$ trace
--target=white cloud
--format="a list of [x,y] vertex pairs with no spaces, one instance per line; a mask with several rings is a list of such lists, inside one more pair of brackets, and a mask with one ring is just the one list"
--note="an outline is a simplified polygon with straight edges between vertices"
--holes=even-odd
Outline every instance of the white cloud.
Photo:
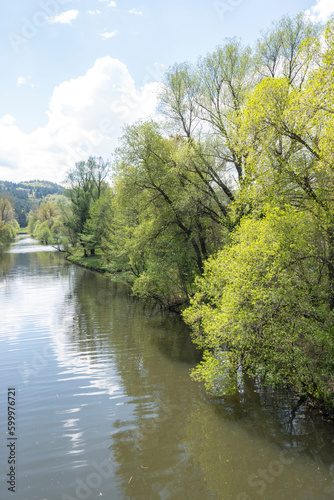
[[8,114],[6,114],[0,119],[0,123],[4,124],[5,125],[12,125],[14,124],[16,120],[15,119],[12,115]]
[[32,84],[29,80],[30,80],[29,76],[28,78],[21,76],[17,78],[17,87],[28,86],[32,88],[33,88],[36,86],[33,82]]
[[112,38],[117,35],[118,32],[116,31],[112,31],[114,32],[106,32],[101,34],[101,37],[104,39],[108,39]]
[[39,178],[59,182],[63,181],[68,170],[74,167],[75,162],[86,159],[90,156],[102,156],[107,160],[117,144],[117,138],[121,135],[123,124],[154,116],[157,102],[157,94],[160,86],[157,82],[145,84],[141,89],[136,89],[134,82],[124,63],[107,56],[96,60],[95,64],[83,75],[62,83],[54,89],[47,112],[48,123],[26,135],[15,123],[15,118],[9,114],[0,118],[0,178],[15,181]]
[[25,77],[19,77],[17,80],[17,86],[19,87],[23,86],[27,84],[27,81]]
[[316,4],[309,9],[305,11],[307,17],[314,22],[319,22],[326,23],[329,19],[334,13],[334,5],[333,0],[316,0]]
[[143,12],[139,10],[134,8],[134,9],[129,10],[128,13],[138,15],[143,15]]
[[104,3],[108,2],[110,2],[106,5],[112,7],[116,7],[117,5],[115,1],[103,0],[99,0],[99,1]]
[[99,10],[91,11],[93,10],[88,10],[88,14],[93,15],[97,15],[101,14],[101,11]]
[[78,10],[74,10],[72,9],[59,14],[53,17],[49,17],[48,19],[48,23],[51,24],[58,24],[56,23],[65,24],[71,24],[73,20],[75,20],[80,12]]

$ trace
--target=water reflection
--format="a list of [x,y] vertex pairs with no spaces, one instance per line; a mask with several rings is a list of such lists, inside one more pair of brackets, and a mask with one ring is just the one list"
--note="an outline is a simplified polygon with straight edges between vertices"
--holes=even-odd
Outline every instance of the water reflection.
[[[189,450],[204,470],[210,489],[216,492],[219,498],[240,500],[262,498],[277,500],[283,498],[305,499],[330,498],[333,491],[333,453],[334,431],[333,426],[327,426],[310,411],[303,407],[297,414],[293,423],[293,431],[291,431],[291,410],[296,400],[289,395],[260,388],[248,380],[245,384],[246,390],[237,396],[215,401],[210,406],[203,402],[191,412],[187,428]],[[315,426],[319,429],[319,433],[314,433]]]
[[[117,404],[129,407],[124,411],[119,405],[114,415],[111,450],[118,467],[114,474],[123,490],[123,497],[147,498],[148,490],[152,498],[186,498],[185,490],[189,498],[256,498],[265,491],[269,498],[280,499],[290,485],[297,490],[295,498],[315,498],[320,484],[324,495],[330,494],[331,474],[332,449],[328,445],[322,453],[324,435],[332,440],[328,427],[321,425],[323,432],[315,439],[311,438],[315,424],[314,413],[301,409],[292,423],[291,412],[296,400],[287,394],[257,387],[252,381],[246,380],[243,391],[235,397],[216,401],[208,399],[203,390],[188,377],[188,370],[199,358],[190,341],[185,328],[177,317],[151,311],[130,297],[128,290],[124,285],[113,283],[95,273],[76,272],[71,295],[67,297],[66,304],[73,303],[72,321],[69,327],[72,345],[80,346],[80,357],[88,356],[92,364],[100,363],[101,370],[106,369],[101,363],[107,355],[119,379],[119,388],[127,398]],[[104,378],[94,385],[104,390],[111,386],[105,371]],[[303,483],[309,492],[307,497],[303,488],[298,497],[298,490]],[[307,461],[306,439],[310,453],[311,461]],[[318,474],[324,478],[319,482]]]
[[[111,282],[102,276],[76,268],[70,291],[67,295],[61,315],[62,321],[66,320],[67,340],[60,343],[62,347],[72,345],[78,350],[74,358],[63,351],[60,357],[61,365],[67,368],[67,374],[79,374],[81,362],[94,378],[86,388],[91,392],[94,387],[106,392],[112,399],[117,395],[119,400],[112,411],[112,444],[109,448],[118,467],[115,472],[116,483],[126,487],[120,498],[134,490],[137,498],[165,498],[159,494],[162,484],[168,498],[175,489],[175,473],[180,476],[185,475],[193,485],[189,490],[193,498],[199,498],[198,493],[208,492],[199,471],[195,471],[180,437],[179,425],[184,421],[188,406],[198,387],[188,377],[189,362],[198,358],[185,327],[176,316],[168,316],[147,310],[143,313],[143,306],[131,297],[126,286]],[[156,489],[156,496],[146,496],[152,494],[151,488]]]
[[0,352],[1,398],[7,385],[17,383],[20,390],[20,498],[33,499],[125,499],[234,499],[238,500],[267,499],[324,499],[333,497],[333,427],[303,408],[290,420],[295,399],[286,394],[261,388],[246,379],[242,393],[235,397],[217,400],[208,398],[202,386],[190,380],[189,371],[201,356],[190,341],[188,331],[178,317],[147,307],[133,298],[125,285],[113,283],[104,276],[69,265],[58,252],[9,254],[0,263],[0,267],[6,276],[5,286],[0,287],[0,303],[3,307],[0,340],[3,346]]
[[41,244],[35,239],[25,235],[23,236],[18,236],[16,240],[9,248],[4,251],[7,253],[15,254],[17,253],[21,254],[25,253],[29,253],[29,254],[37,252],[50,252],[57,251],[56,248],[51,245],[45,245]]
[[6,280],[7,280],[11,270],[13,263],[14,260],[12,255],[2,250],[0,250],[0,286],[4,286]]

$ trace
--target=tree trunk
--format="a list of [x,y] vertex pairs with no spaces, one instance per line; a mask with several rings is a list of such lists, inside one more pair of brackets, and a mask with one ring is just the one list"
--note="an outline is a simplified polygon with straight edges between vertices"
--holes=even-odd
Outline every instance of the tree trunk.
[[204,269],[203,260],[202,256],[201,251],[195,239],[193,237],[191,240],[191,243],[195,251],[196,255],[196,260],[198,268],[199,268],[200,274],[202,274]]
[[330,227],[328,231],[328,237],[329,235],[328,244],[329,247],[328,252],[328,268],[329,290],[329,302],[330,310],[334,310],[334,227]]

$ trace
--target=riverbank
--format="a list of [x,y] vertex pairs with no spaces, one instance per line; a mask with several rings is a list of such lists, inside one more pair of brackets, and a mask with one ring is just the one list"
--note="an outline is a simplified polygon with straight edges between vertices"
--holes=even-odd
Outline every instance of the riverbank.
[[98,254],[91,256],[86,257],[81,255],[73,254],[66,254],[65,259],[70,262],[81,267],[100,273],[108,275],[113,281],[119,281],[124,282],[131,285],[133,276],[130,271],[126,271],[114,269],[108,266],[104,265],[102,255]]
[[[177,316],[144,306],[140,300],[133,300],[123,283],[116,283],[99,272],[86,271],[66,261],[64,255],[24,238],[15,248],[16,252],[0,260],[0,275],[5,276],[0,287],[2,315],[0,370],[3,381],[10,380],[11,388],[19,388],[20,454],[19,489],[27,493],[22,498],[82,498],[82,491],[88,498],[155,498],[158,491],[178,500],[188,497],[197,500],[208,498],[215,500],[260,497],[255,492],[265,480],[265,499],[280,500],[288,495],[296,500],[323,500],[331,497],[334,428],[318,415],[301,407],[291,421],[291,409],[297,399],[282,391],[271,391],[247,380],[243,392],[234,397],[212,398],[204,391],[203,385],[192,381],[188,373],[200,360],[196,347],[190,342],[189,331]],[[34,245],[41,251],[34,252]]]
[[[131,270],[116,269],[111,266],[106,266],[103,262],[103,256],[99,254],[85,257],[81,254],[67,254],[65,258],[70,262],[84,268],[108,275],[112,281],[123,282],[131,286],[133,286],[135,276]],[[186,303],[177,299],[175,301],[168,303],[164,302],[161,297],[151,295],[142,300],[150,301],[160,305],[161,308],[181,315],[183,309]]]
[[[107,275],[113,281],[124,282],[131,286],[133,283],[133,275],[130,271],[116,270],[104,265],[102,262],[102,255],[97,254],[93,256],[89,256],[85,257],[81,255],[73,255],[67,254],[65,258],[68,261],[83,268]],[[334,423],[334,409],[325,405],[322,401],[311,397],[307,398],[302,397],[300,401],[302,403],[291,410],[293,414],[297,412],[300,406],[304,403],[310,408],[316,412],[322,414],[323,418]],[[164,308],[179,315],[181,314],[181,309],[178,307],[166,307]],[[296,393],[291,387],[291,394]],[[163,303],[159,305],[163,307]]]
[[75,264],[85,268],[88,269],[96,271],[96,272],[105,273],[109,272],[109,269],[102,264],[101,257],[102,256],[98,255],[86,257],[76,256],[78,255],[67,254],[65,258],[68,261]]

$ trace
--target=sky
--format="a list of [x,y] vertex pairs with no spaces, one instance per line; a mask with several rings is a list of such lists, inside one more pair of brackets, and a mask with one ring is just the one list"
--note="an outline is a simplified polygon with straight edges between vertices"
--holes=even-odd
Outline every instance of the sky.
[[13,0],[3,3],[0,27],[0,179],[15,182],[37,179],[63,183],[76,162],[95,156],[110,160],[124,125],[156,116],[157,98],[165,70],[175,63],[196,60],[224,43],[224,38],[239,37],[246,44],[253,45],[263,31],[269,28],[272,22],[287,14],[292,16],[304,10],[311,19],[325,23],[334,13],[334,0],[172,0],[166,1],[150,0]]

